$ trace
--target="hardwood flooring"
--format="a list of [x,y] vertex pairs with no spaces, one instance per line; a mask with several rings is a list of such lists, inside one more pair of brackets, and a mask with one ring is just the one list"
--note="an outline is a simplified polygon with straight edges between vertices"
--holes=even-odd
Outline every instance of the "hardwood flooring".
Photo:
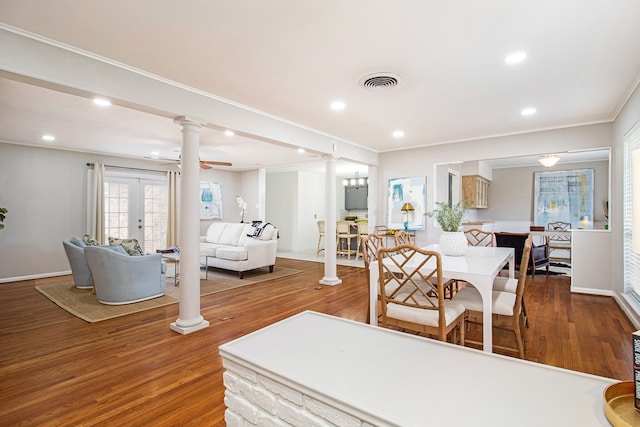
[[[278,265],[303,270],[300,274],[203,297],[201,301],[201,314],[212,324],[209,328],[184,336],[170,331],[169,324],[179,316],[177,304],[90,325],[59,308],[34,289],[35,281],[0,284],[0,424],[8,426],[97,426],[105,425],[150,426],[224,426],[224,391],[219,345],[302,311],[313,310],[359,321],[365,321],[367,300],[367,277],[364,269],[338,266],[338,275],[344,283],[334,287],[318,285],[323,274],[324,264],[278,258]],[[622,380],[632,379],[631,324],[611,297],[570,294],[568,277],[538,275],[527,283],[526,299],[531,326],[527,331],[526,358],[533,361]],[[495,330],[495,343],[513,339],[511,335]],[[467,336],[481,341],[481,328],[472,327]]]

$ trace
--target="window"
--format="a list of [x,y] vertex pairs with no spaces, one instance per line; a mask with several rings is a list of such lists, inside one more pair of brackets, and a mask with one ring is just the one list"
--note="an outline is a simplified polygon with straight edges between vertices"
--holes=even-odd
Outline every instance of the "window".
[[640,255],[632,250],[632,219],[633,211],[632,207],[633,201],[633,187],[632,183],[633,179],[633,169],[632,158],[633,152],[640,149],[640,125],[636,125],[625,139],[624,146],[624,157],[623,218],[624,286],[624,292],[630,294],[640,303]]

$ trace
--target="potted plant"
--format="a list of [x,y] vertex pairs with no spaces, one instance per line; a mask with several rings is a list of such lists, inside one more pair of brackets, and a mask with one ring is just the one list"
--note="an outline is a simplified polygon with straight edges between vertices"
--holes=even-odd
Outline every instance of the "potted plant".
[[436,202],[437,208],[426,214],[430,217],[434,217],[442,229],[442,233],[439,239],[440,248],[444,255],[453,256],[463,256],[466,252],[467,244],[467,240],[461,228],[462,219],[468,210],[468,206],[461,201],[454,205],[450,205],[446,202]]

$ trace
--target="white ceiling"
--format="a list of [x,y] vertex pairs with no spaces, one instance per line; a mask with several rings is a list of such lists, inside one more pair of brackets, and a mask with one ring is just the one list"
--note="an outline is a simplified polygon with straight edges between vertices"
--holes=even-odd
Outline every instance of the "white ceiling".
[[[640,2],[636,0],[540,0],[437,1],[433,0],[326,0],[318,3],[292,0],[236,1],[111,0],[107,2],[64,0],[0,0],[1,22],[235,102],[378,152],[613,120],[640,79]],[[33,145],[43,144],[39,136],[46,131],[56,133],[57,147],[145,158],[158,150],[161,157],[176,158],[181,137],[179,128],[168,119],[115,106],[103,111],[89,105],[86,99],[9,80],[0,80],[0,111],[11,114],[0,114],[0,140]],[[237,136],[230,138],[212,128],[202,133],[201,159],[233,162],[237,170],[315,162],[318,156]],[[361,77],[378,71],[399,75],[399,86],[387,89],[363,89],[359,84]],[[523,64],[505,66],[504,56],[520,49],[528,54]],[[340,113],[329,109],[330,101],[342,99],[347,107]],[[519,112],[530,105],[537,109],[535,116],[523,117]],[[396,129],[405,130],[405,137],[396,140],[390,135]]]

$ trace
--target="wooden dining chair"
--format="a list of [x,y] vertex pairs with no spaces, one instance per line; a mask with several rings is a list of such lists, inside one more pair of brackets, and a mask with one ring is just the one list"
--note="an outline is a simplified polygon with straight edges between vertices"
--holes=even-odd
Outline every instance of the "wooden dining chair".
[[384,246],[385,237],[375,234],[370,234],[361,239],[361,248],[364,264],[367,274],[367,308],[366,323],[370,323],[370,308],[369,303],[370,295],[369,280],[370,264],[378,259],[378,249]]
[[[552,235],[547,237],[547,241],[550,261],[566,262],[571,263],[571,234],[568,235]],[[569,231],[571,228],[571,223],[559,221],[547,223],[547,231]],[[560,255],[553,256],[554,251],[556,254],[560,253]]]
[[[445,293],[445,299],[451,299],[455,293],[458,289],[458,281],[453,279],[443,278],[444,287]],[[394,236],[395,245],[399,246],[403,244],[412,244],[411,237],[409,233],[403,230],[397,232]]]
[[470,246],[477,246],[492,247],[496,246],[496,241],[494,233],[475,228],[464,231],[465,236]]
[[368,236],[369,232],[369,227],[368,222],[364,221],[359,221],[361,222],[356,222],[356,226],[358,239],[356,253],[356,260],[360,256],[364,256],[363,253],[362,239]]
[[[472,229],[465,230],[464,234],[467,240],[469,246],[490,247],[496,247],[495,233],[486,231],[476,228],[470,228]],[[454,286],[453,284],[453,289],[457,292],[460,286],[466,282],[461,280],[456,280]]]
[[442,262],[439,252],[425,250],[410,244],[404,244],[388,248],[378,249],[379,291],[381,302],[381,315],[380,324],[384,327],[394,327],[437,336],[441,341],[447,341],[449,333],[453,332],[453,342],[457,341],[460,345],[464,345],[464,306],[444,298],[444,286],[442,278]]
[[403,230],[397,232],[394,236],[395,245],[398,246],[402,244],[412,244],[411,237],[409,233]]
[[[516,348],[495,346],[493,347],[507,350],[516,351],[520,358],[524,359],[525,345],[525,319],[522,302],[523,300],[527,276],[526,271],[522,271],[518,277],[516,291],[515,293],[492,290],[492,314],[496,317],[501,317],[509,319],[511,326],[510,330],[514,333],[516,341]],[[466,286],[458,292],[452,301],[463,305],[466,310],[467,321],[478,323],[482,323],[482,314],[483,310],[482,299],[479,292],[471,286]],[[522,255],[521,265],[527,265],[532,247],[532,239],[530,235],[526,240]],[[494,328],[497,328],[496,324],[494,321]],[[472,317],[477,320],[471,320]]]

